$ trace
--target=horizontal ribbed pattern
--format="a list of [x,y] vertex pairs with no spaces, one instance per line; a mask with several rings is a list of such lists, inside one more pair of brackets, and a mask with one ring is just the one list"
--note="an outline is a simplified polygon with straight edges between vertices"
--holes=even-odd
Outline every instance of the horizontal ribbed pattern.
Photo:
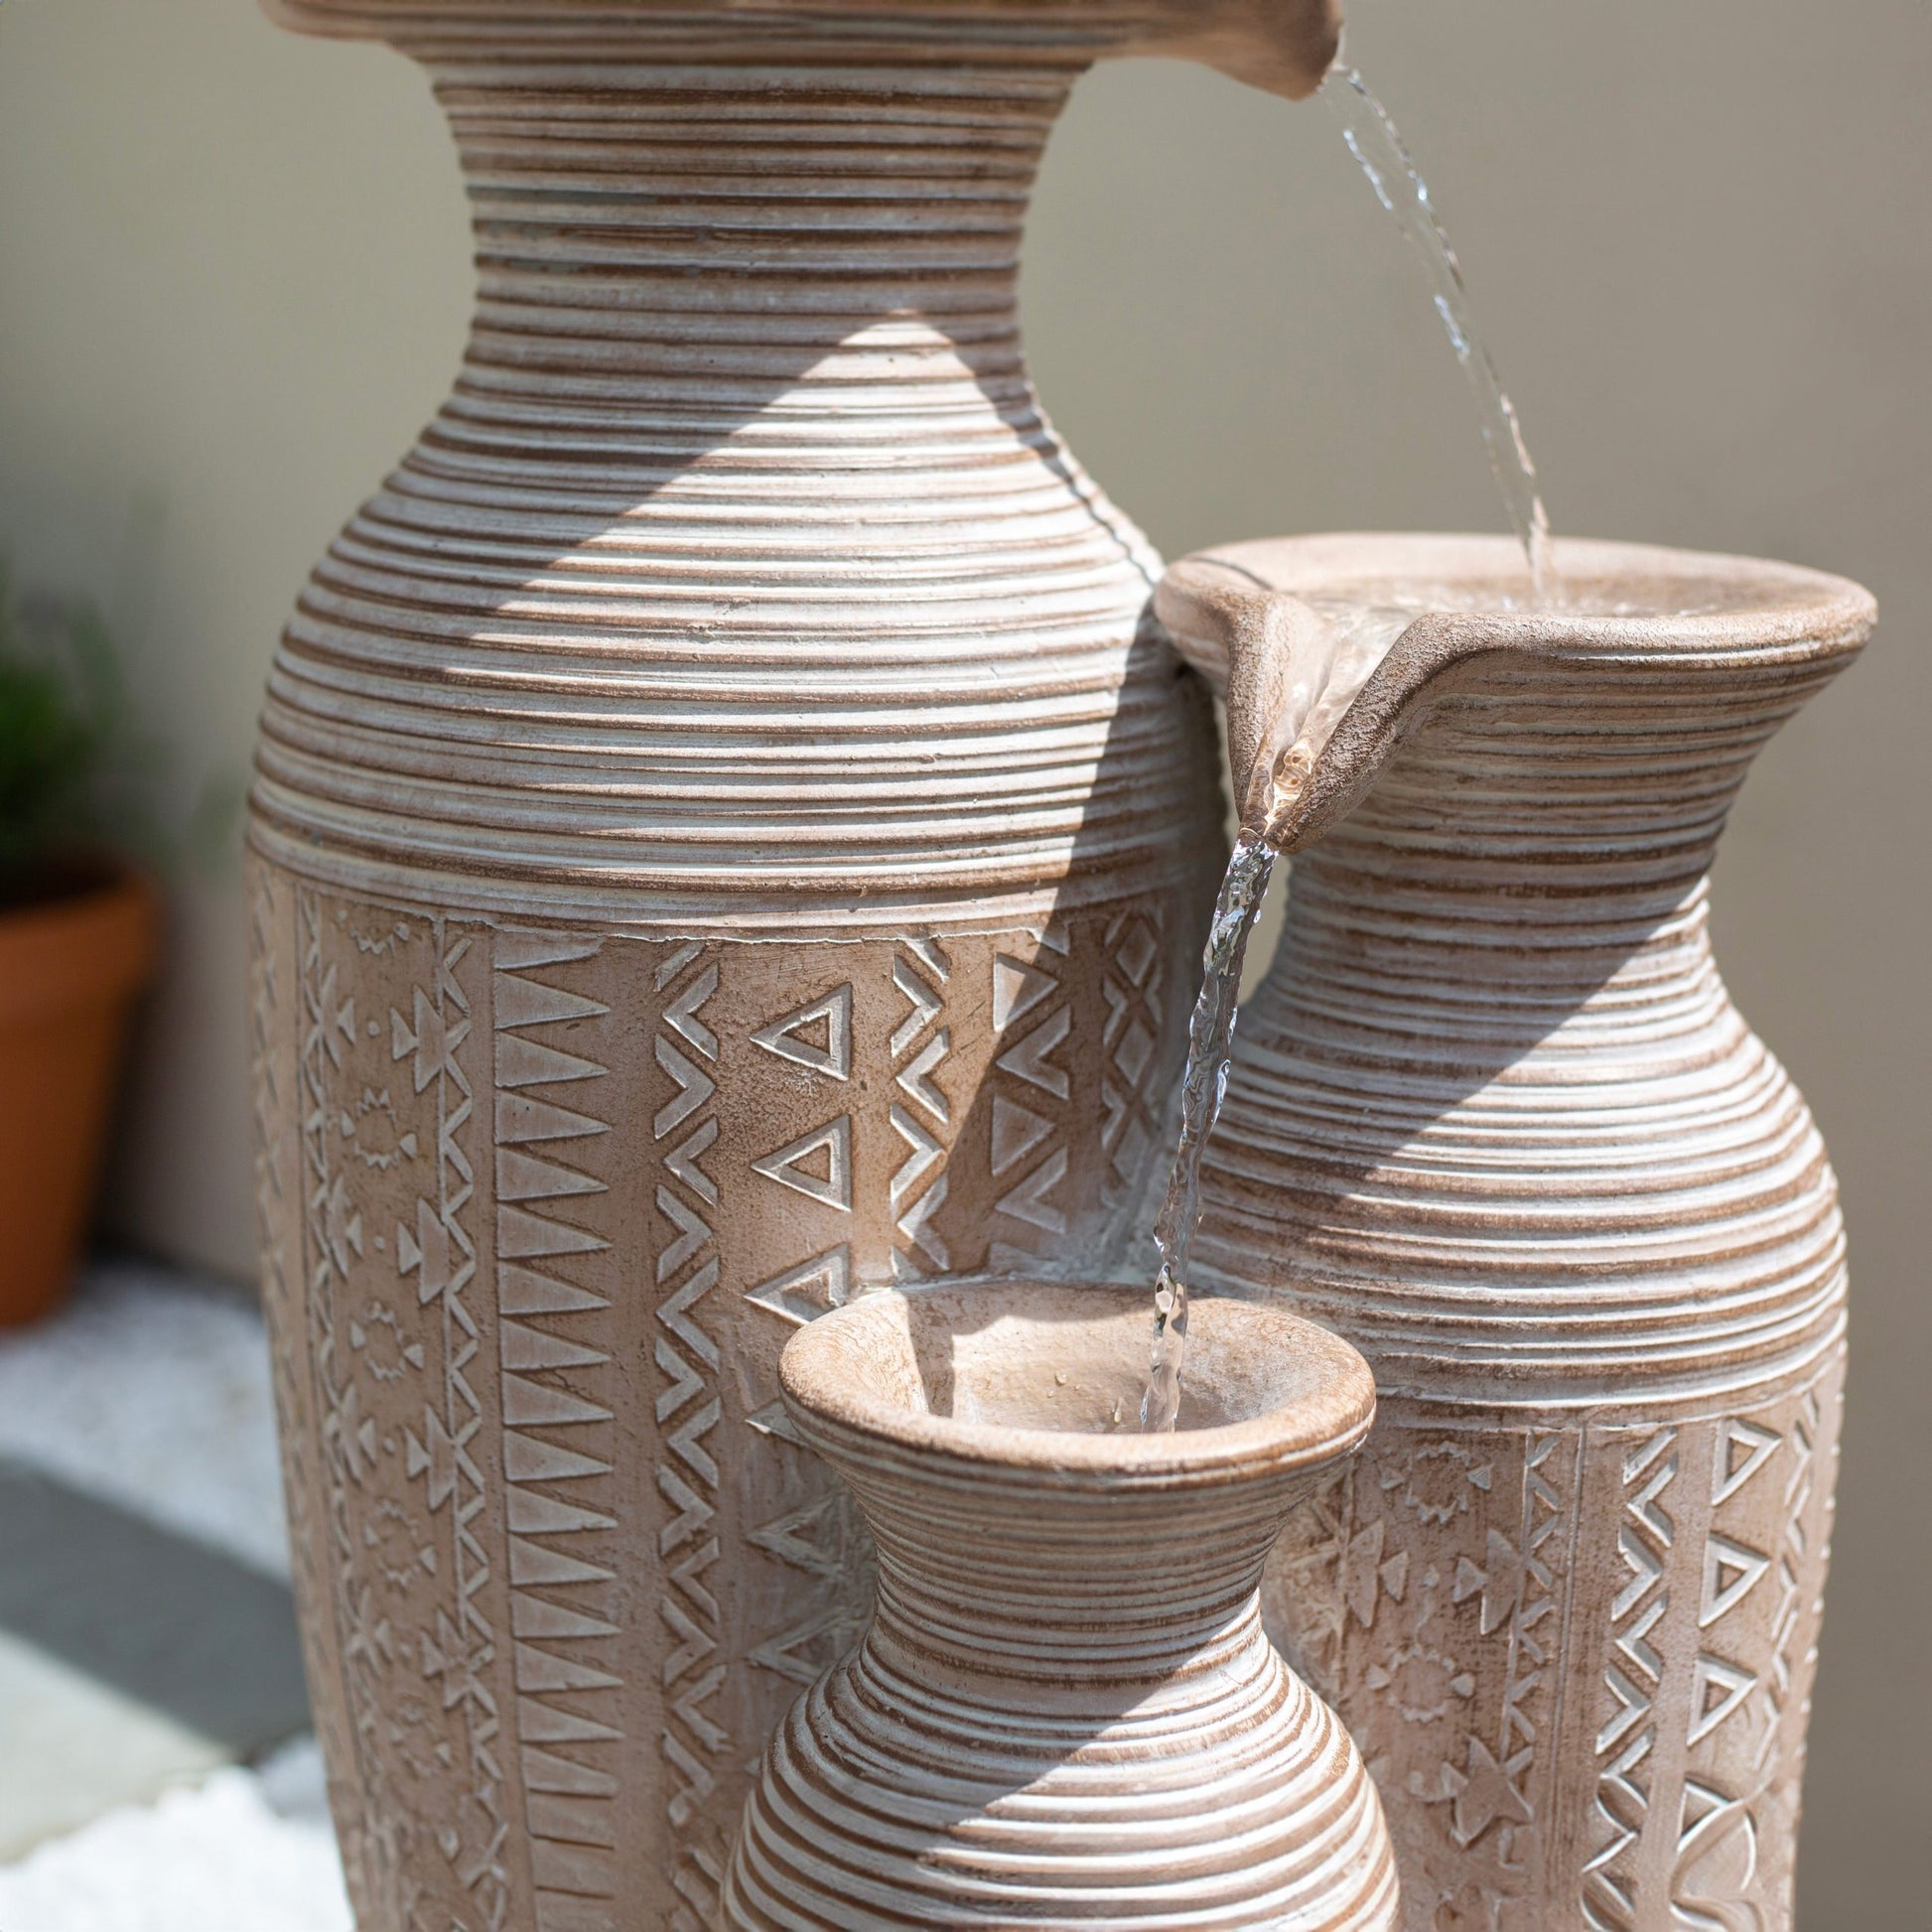
[[478,315],[456,393],[393,477],[341,536],[302,599],[272,675],[256,787],[257,841],[275,858],[349,886],[379,872],[427,898],[488,910],[529,905],[696,918],[723,902],[734,925],[851,916],[1060,889],[1089,897],[1168,878],[1210,801],[1198,713],[1173,702],[1174,663],[1160,646],[1130,647],[1155,565],[1145,543],[1082,477],[1042,418],[1022,365],[1014,294],[1025,197],[1070,73],[917,67],[726,72],[629,65],[502,75],[476,63],[436,69],[474,197],[480,283]]
[[1285,939],[1267,984],[1243,1014],[1227,1107],[1208,1162],[1202,1271],[1253,1288],[1292,1287],[1299,1308],[1343,1328],[1372,1357],[1383,1389],[1487,1404],[1513,1390],[1526,1399],[1587,1402],[1613,1391],[1755,1380],[1827,1347],[1842,1323],[1844,1237],[1824,1149],[1798,1094],[1731,1005],[1709,950],[1705,875],[1725,813],[1753,754],[1834,667],[1754,673],[1634,662],[1567,666],[1543,685],[1451,699],[1389,764],[1364,806],[1296,863]]
[[1262,1566],[1288,1508],[1314,1473],[1251,1470],[1165,1489],[988,1465],[971,1480],[814,1418],[809,1436],[858,1492],[880,1554],[878,1614],[860,1650],[796,1705],[771,1749],[741,1832],[727,1888],[726,1923],[764,1929],[1087,1925],[1339,1932],[1394,1926],[1395,1881],[1375,1790],[1335,1718],[1288,1671],[1262,1631],[1256,1593]]

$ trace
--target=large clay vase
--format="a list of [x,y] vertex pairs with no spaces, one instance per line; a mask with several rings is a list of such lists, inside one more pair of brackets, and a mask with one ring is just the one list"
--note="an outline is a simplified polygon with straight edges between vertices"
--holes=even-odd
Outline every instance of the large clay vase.
[[[1728,1000],[1708,941],[1706,877],[1726,812],[1758,748],[1859,649],[1875,617],[1869,597],[1846,581],[1768,563],[1585,542],[1557,546],[1568,608],[1524,613],[1520,557],[1501,539],[1344,537],[1237,546],[1177,566],[1160,608],[1187,654],[1249,699],[1295,682],[1259,667],[1309,631],[1306,599],[1427,609],[1376,667],[1280,819],[1294,861],[1285,934],[1266,984],[1244,1009],[1226,1108],[1208,1163],[1201,1277],[1285,1303],[1353,1339],[1374,1366],[1383,1407],[1366,1454],[1289,1532],[1272,1577],[1271,1619],[1295,1659],[1362,1742],[1391,1813],[1410,1932],[1780,1931],[1789,1925],[1804,1735],[1831,1517],[1846,1326],[1845,1243],[1832,1172],[1803,1100]],[[1279,769],[1296,720],[1248,717],[1236,735],[1264,771]]]
[[774,1370],[793,1327],[866,1286],[946,1269],[1125,1265],[1176,1062],[1217,816],[1205,701],[1163,644],[1136,635],[1158,567],[1146,544],[1087,483],[1038,413],[1020,358],[1015,303],[1021,223],[1036,162],[1069,85],[1100,53],[1190,51],[1287,91],[1311,87],[1334,42],[1320,5],[808,0],[689,7],[630,0],[293,0],[278,11],[304,30],[384,37],[425,64],[455,130],[475,211],[481,303],[455,395],[310,581],[274,663],[253,797],[254,1027],[262,1229],[303,1620],[319,1724],[360,1932],[629,1932],[708,1920],[751,1767],[795,1691],[846,1648],[866,1603],[865,1541],[831,1477],[788,1436]]
[[1023,1284],[925,1288],[857,1302],[795,1336],[781,1360],[784,1398],[798,1432],[851,1485],[879,1546],[878,1614],[858,1650],[796,1702],[768,1752],[731,1863],[722,1923],[734,1932],[874,1932],[1078,1926],[1138,1932],[1393,1932],[1397,1881],[1381,1809],[1358,1754],[1332,1714],[1289,1671],[1263,1630],[1257,1590],[1270,1548],[1293,1507],[1361,1441],[1376,1402],[1366,1365],[1348,1345],[1281,1311],[1210,1299],[1194,1310],[1178,1432],[1139,1433],[1152,1316],[1148,1290]]

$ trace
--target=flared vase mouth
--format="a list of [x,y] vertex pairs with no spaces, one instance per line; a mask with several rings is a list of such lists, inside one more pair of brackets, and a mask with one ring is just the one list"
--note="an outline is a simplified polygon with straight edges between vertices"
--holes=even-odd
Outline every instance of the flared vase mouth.
[[1486,534],[1355,532],[1240,542],[1194,553],[1173,566],[1163,587],[1160,614],[1171,632],[1199,636],[1216,628],[1216,608],[1283,595],[1323,606],[1356,606],[1408,613],[1465,640],[1479,633],[1486,648],[1526,647],[1549,651],[1679,653],[1716,656],[1801,643],[1825,652],[1857,649],[1876,621],[1876,603],[1861,585],[1828,573],[1779,561],[1599,539],[1560,538],[1550,541],[1552,591],[1540,595],[1531,580],[1522,548],[1512,537]]
[[1191,1311],[1178,1427],[1170,1435],[1143,1434],[1139,1420],[1153,1334],[1152,1288],[989,1279],[877,1292],[817,1319],[792,1338],[779,1366],[785,1403],[800,1434],[820,1449],[851,1442],[899,1452],[936,1469],[955,1464],[964,1475],[1050,1478],[1056,1486],[1165,1487],[1310,1470],[1349,1452],[1374,1419],[1375,1391],[1367,1364],[1352,1346],[1326,1330],[1273,1307],[1220,1298],[1196,1301]]
[[1498,674],[1518,689],[1533,672],[1556,694],[1564,671],[1587,665],[1681,685],[1828,674],[1856,654],[1876,621],[1876,603],[1860,585],[1824,572],[1767,560],[1590,539],[1554,540],[1546,586],[1536,585],[1517,542],[1501,535],[1347,533],[1239,543],[1193,554],[1172,567],[1156,591],[1155,612],[1179,654],[1224,697],[1235,797],[1244,831],[1288,853],[1313,842],[1364,796],[1392,748],[1438,696]]
[[1091,60],[1118,55],[1156,55],[1195,61],[1264,90],[1299,100],[1313,92],[1335,59],[1340,40],[1339,0],[1028,0],[1021,6],[990,7],[979,0],[260,0],[270,17],[288,29],[325,36],[381,38],[424,51],[457,46],[491,59],[555,58],[602,61],[684,40],[693,59],[754,59],[775,47],[815,45],[821,58],[871,62],[886,55],[919,64],[1001,54],[1030,68],[1076,69]]

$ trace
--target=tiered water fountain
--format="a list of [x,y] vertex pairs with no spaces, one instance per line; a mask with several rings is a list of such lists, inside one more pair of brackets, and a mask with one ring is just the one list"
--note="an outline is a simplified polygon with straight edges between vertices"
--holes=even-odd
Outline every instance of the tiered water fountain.
[[[1025,380],[1013,303],[1027,191],[1066,89],[1100,56],[1179,54],[1290,96],[1312,90],[1337,45],[1323,0],[276,0],[292,26],[388,40],[426,65],[456,132],[475,207],[481,303],[456,394],[315,574],[275,661],[253,801],[253,1013],[263,1248],[308,1664],[360,1932],[637,1932],[735,1926],[1392,1926],[1397,1859],[1410,1927],[1783,1925],[1806,1677],[1828,1508],[1843,1281],[1828,1171],[1795,1097],[1725,1005],[1703,946],[1702,867],[1747,753],[1861,638],[1870,611],[1851,587],[1774,568],[1582,545],[1556,561],[1585,601],[1528,614],[1493,548],[1353,539],[1216,553],[1172,578],[1160,609],[1185,656],[1227,687],[1256,899],[1274,847],[1302,848],[1288,947],[1233,1068],[1226,1139],[1209,1150],[1199,1267],[1256,1300],[1288,1295],[1362,1346],[1391,1398],[1360,1468],[1343,1466],[1373,1404],[1355,1349],[1276,1310],[1209,1301],[1184,1361],[1185,1214],[1149,1392],[1145,1298],[1143,1261],[1222,843],[1207,701],[1148,610],[1159,564],[1056,442]],[[1261,1633],[1255,1585],[1281,1518],[1315,1484],[1267,1593],[1276,1632],[1362,1733],[1373,1771]],[[1360,89],[1348,130],[1373,172],[1379,121]],[[1208,1146],[1213,1068],[1189,1100],[1190,1150]]]

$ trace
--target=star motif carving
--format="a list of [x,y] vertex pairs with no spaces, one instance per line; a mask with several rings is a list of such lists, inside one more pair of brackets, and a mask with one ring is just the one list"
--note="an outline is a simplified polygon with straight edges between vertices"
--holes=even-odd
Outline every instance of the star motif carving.
[[1459,1772],[1446,1763],[1443,1784],[1453,1793],[1452,1835],[1465,1850],[1500,1818],[1510,1823],[1527,1824],[1533,1821],[1532,1809],[1481,1740],[1473,1736],[1468,1739],[1466,1770]]

